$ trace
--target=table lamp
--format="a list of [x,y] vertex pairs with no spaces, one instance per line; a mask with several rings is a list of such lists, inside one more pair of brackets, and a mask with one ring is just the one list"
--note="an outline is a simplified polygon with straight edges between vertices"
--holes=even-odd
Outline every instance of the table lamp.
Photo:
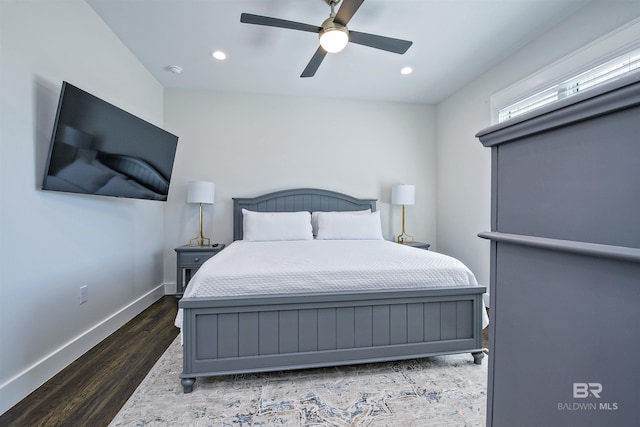
[[414,237],[405,233],[405,205],[414,205],[415,201],[415,185],[408,185],[402,184],[393,186],[392,189],[391,203],[394,205],[402,205],[402,233],[397,236],[397,243],[406,243],[414,241]]
[[199,235],[189,240],[189,246],[197,246],[201,247],[206,246],[210,246],[210,239],[203,236],[203,204],[214,204],[215,187],[214,183],[203,181],[192,181],[188,183],[187,194],[187,203],[199,203]]

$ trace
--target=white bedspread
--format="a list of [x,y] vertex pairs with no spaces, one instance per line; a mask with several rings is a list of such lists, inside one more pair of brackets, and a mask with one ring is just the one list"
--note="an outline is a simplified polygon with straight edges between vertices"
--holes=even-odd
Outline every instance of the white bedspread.
[[[210,297],[241,296],[261,294],[283,294],[317,292],[329,292],[336,293],[349,291],[464,286],[478,285],[476,279],[471,271],[459,260],[439,253],[414,248],[383,240],[310,240],[304,241],[251,242],[236,241],[204,263],[190,281],[183,297]],[[182,313],[180,309],[176,321],[176,326],[182,327]]]

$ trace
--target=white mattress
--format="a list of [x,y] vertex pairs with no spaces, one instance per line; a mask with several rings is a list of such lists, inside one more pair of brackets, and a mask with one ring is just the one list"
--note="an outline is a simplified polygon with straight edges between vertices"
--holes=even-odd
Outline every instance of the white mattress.
[[[235,241],[217,255],[204,263],[188,284],[183,297],[210,297],[243,296],[261,294],[284,294],[318,292],[329,292],[334,293],[364,290],[467,286],[477,285],[476,277],[460,260],[439,253],[414,248],[383,240],[309,240],[304,241],[249,242]],[[182,313],[180,309],[176,321],[176,326],[182,327]]]

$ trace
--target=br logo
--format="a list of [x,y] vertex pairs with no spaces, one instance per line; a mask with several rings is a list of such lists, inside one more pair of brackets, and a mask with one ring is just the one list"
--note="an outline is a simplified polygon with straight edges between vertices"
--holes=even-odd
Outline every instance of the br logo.
[[601,383],[573,383],[573,398],[588,398],[590,395],[596,398],[600,398],[600,394],[602,391],[603,387]]

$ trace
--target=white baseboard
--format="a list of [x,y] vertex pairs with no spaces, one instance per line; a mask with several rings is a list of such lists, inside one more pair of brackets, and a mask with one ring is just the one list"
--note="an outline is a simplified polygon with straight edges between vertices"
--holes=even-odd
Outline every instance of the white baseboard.
[[177,292],[177,283],[175,282],[171,282],[169,283],[165,283],[164,288],[165,295],[175,295]]
[[101,322],[51,353],[30,367],[26,369],[4,383],[0,385],[0,416],[67,366],[158,300],[165,295],[165,285],[161,284],[132,302]]

